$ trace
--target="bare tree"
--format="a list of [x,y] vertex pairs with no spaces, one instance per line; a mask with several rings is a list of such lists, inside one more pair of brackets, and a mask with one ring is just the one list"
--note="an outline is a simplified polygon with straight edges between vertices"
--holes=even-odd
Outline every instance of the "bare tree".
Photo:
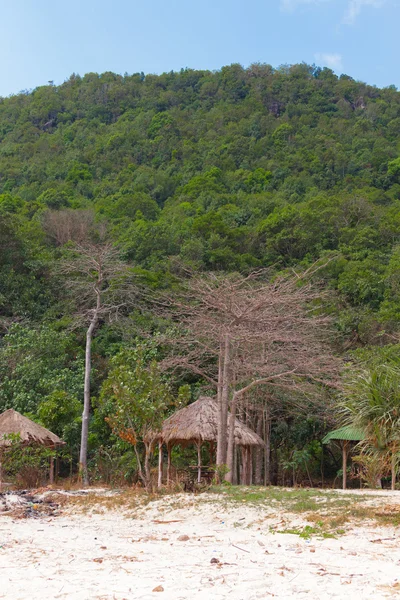
[[234,444],[233,425],[238,404],[242,398],[256,386],[264,385],[269,389],[280,388],[309,394],[313,384],[337,386],[337,362],[327,344],[329,319],[321,313],[320,300],[321,292],[306,282],[306,278],[295,275],[271,279],[271,275],[264,270],[247,276],[209,274],[192,278],[186,282],[185,293],[179,302],[175,299],[170,301],[175,310],[175,317],[180,326],[173,354],[164,361],[164,366],[171,369],[188,369],[202,376],[216,390],[219,409],[217,464],[227,463],[232,474]]
[[93,211],[89,210],[76,210],[68,209],[59,211],[47,211],[43,216],[43,228],[52,240],[57,246],[61,246],[71,241],[76,243],[83,244],[87,243],[90,238],[98,231],[99,225],[95,226],[95,220]]
[[80,471],[84,485],[88,484],[87,456],[88,452],[88,431],[90,411],[90,386],[92,365],[91,352],[93,335],[102,320],[117,320],[122,310],[132,303],[136,294],[136,289],[132,282],[131,271],[128,266],[120,260],[120,251],[105,238],[106,231],[104,227],[95,227],[93,218],[85,210],[80,225],[78,225],[82,212],[60,211],[56,213],[49,213],[46,223],[47,232],[53,236],[57,243],[69,243],[62,260],[57,264],[57,271],[63,277],[64,285],[72,296],[75,307],[75,324],[87,325],[85,352],[84,397],[82,420],[80,456]]

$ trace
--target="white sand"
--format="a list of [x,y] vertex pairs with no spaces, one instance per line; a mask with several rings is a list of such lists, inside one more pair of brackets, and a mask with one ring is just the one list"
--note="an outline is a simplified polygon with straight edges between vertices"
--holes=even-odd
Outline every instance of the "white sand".
[[[206,502],[204,496],[181,495],[163,498],[142,508],[132,516],[123,511],[83,514],[73,507],[67,507],[62,516],[21,519],[13,519],[8,516],[0,516],[0,597],[8,600],[77,599],[131,600],[155,598],[177,600],[219,599],[248,600],[273,597],[306,599],[350,598],[355,600],[400,597],[400,532],[392,527],[347,527],[347,532],[336,539],[301,539],[298,535],[274,533],[270,527],[285,528],[306,524],[303,518],[249,506],[225,505],[214,501]],[[384,500],[378,493],[374,503],[399,504],[399,495],[384,492]],[[190,538],[186,541],[177,540],[182,534]],[[153,592],[156,586],[162,586],[165,591]],[[212,558],[219,559],[219,564],[210,564]]]

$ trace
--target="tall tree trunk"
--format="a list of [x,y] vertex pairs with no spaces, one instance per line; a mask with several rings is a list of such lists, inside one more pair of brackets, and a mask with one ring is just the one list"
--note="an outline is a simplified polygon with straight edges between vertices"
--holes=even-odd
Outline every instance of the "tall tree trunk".
[[226,333],[224,343],[222,379],[222,384],[220,404],[220,409],[218,412],[218,429],[217,452],[217,465],[221,465],[226,464],[227,458],[227,437],[228,415],[230,380],[230,357],[231,347],[229,335]]
[[82,417],[81,442],[80,453],[80,463],[79,468],[83,483],[86,487],[89,483],[87,465],[88,439],[88,432],[90,409],[90,389],[91,367],[91,346],[93,333],[98,321],[97,310],[94,316],[90,323],[86,336],[85,363],[84,386],[84,405]]
[[[257,448],[255,454],[255,485],[263,485],[263,464],[264,452],[263,448]],[[258,409],[257,414],[257,422],[256,431],[258,435],[262,438],[263,434],[263,411]]]
[[219,463],[219,454],[223,445],[222,436],[222,429],[221,425],[222,421],[222,398],[223,376],[224,354],[224,343],[223,339],[220,339],[219,351],[218,370],[217,395],[217,444],[216,461],[216,465],[220,464]]
[[229,419],[229,433],[228,437],[227,460],[227,466],[229,470],[226,475],[226,481],[233,483],[234,456],[235,447],[234,440],[235,424],[238,395],[234,392]]
[[269,415],[269,409],[266,405],[264,415],[264,439],[265,443],[264,458],[264,485],[269,486],[271,483],[271,421]]
[[89,484],[89,480],[87,466],[88,440],[88,435],[90,408],[90,390],[91,368],[91,347],[93,334],[98,322],[101,305],[101,300],[100,289],[102,280],[100,275],[95,287],[96,299],[96,307],[89,325],[86,336],[85,361],[84,388],[84,405],[82,417],[81,443],[80,452],[80,461],[79,468],[84,487]]

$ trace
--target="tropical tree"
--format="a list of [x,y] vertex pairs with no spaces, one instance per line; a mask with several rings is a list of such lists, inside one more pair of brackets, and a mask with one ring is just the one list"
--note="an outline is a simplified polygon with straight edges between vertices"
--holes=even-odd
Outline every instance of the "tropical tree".
[[[135,349],[124,349],[111,360],[111,368],[107,378],[103,384],[100,395],[100,402],[107,421],[115,434],[132,445],[135,451],[137,461],[138,475],[148,491],[152,488],[150,465],[151,455],[157,439],[156,435],[159,430],[169,408],[180,405],[187,391],[183,388],[175,400],[170,387],[162,377],[156,361],[147,357],[143,348],[139,347]],[[141,449],[144,449],[144,461],[142,456]]]
[[91,350],[94,333],[101,323],[107,320],[117,320],[120,314],[132,301],[135,289],[130,278],[131,270],[120,258],[120,250],[108,240],[106,228],[101,225],[95,226],[93,216],[89,211],[75,212],[66,210],[55,213],[49,212],[46,219],[46,228],[58,244],[64,244],[63,257],[55,267],[61,276],[75,308],[75,322],[86,327],[84,390],[84,404],[82,418],[80,457],[80,472],[85,486],[89,483],[87,464],[91,385],[91,373],[92,365]]
[[395,489],[396,474],[400,456],[400,367],[389,364],[381,364],[373,365],[366,369],[359,369],[355,372],[349,372],[341,407],[342,413],[346,424],[351,424],[365,431],[365,438],[360,444],[360,455],[375,458],[374,465],[379,460],[382,473],[391,472],[391,481],[392,489]]

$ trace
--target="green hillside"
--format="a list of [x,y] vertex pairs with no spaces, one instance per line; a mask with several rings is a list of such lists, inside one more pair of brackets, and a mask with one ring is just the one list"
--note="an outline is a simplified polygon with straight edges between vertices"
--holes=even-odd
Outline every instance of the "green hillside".
[[[61,288],[56,266],[65,251],[47,232],[45,224],[51,214],[62,211],[93,211],[97,222],[106,222],[113,242],[120,248],[124,262],[134,267],[152,288],[168,286],[183,264],[196,271],[243,272],[270,266],[276,273],[294,267],[300,271],[323,257],[334,259],[318,275],[332,292],[328,308],[340,337],[336,348],[347,361],[350,351],[377,353],[380,346],[397,343],[400,275],[400,93],[393,87],[380,89],[305,63],[277,68],[256,64],[246,69],[234,64],[215,72],[190,70],[154,75],[135,74],[122,77],[113,73],[73,75],[60,86],[47,85],[0,101],[0,409],[12,407],[35,416],[68,438],[75,449],[81,408],[85,328],[71,328],[74,304]],[[131,329],[103,326],[95,337],[93,391],[96,396],[108,371],[110,358],[136,341],[142,326],[154,332],[160,325],[151,311],[131,317]],[[110,443],[105,427],[97,422],[93,448]],[[309,431],[293,434],[294,446],[313,436]],[[185,380],[196,392],[201,380]]]

